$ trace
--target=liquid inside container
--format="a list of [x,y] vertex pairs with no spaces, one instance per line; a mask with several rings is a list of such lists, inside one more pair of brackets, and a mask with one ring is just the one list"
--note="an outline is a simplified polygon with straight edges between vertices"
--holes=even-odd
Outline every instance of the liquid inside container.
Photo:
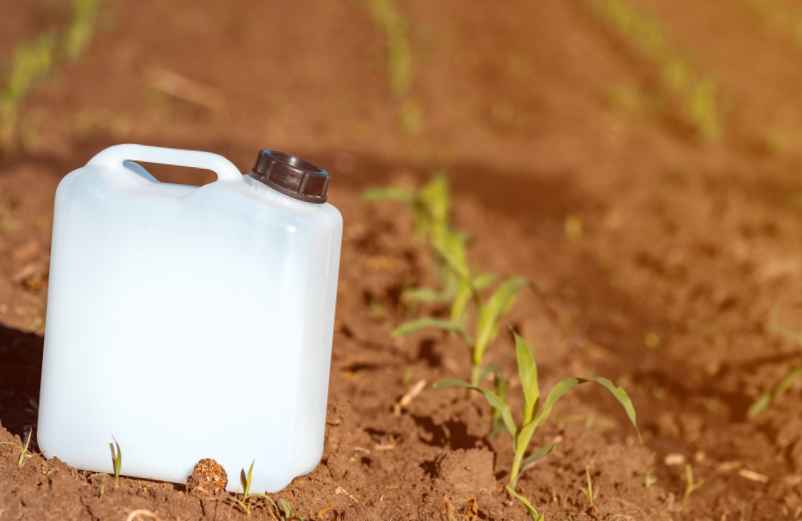
[[[115,438],[122,449],[123,475],[184,483],[199,459],[213,458],[227,470],[229,491],[239,491],[239,472],[255,460],[253,492],[281,490],[294,477],[311,471],[322,457],[328,383],[343,220],[338,210],[324,200],[329,176],[312,165],[279,153],[262,151],[254,175],[243,176],[227,159],[210,153],[120,144],[103,151],[62,180],[56,194],[38,434],[41,451],[81,469],[112,472],[109,444]],[[200,187],[157,182],[137,161],[211,169],[219,179]]]

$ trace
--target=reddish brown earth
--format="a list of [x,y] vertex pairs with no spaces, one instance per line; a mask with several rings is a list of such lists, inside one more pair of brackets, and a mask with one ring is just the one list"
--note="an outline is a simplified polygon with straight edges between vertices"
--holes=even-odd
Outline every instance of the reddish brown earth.
[[[775,308],[786,327],[801,330],[802,216],[798,205],[800,150],[798,137],[801,50],[781,33],[756,19],[745,0],[735,2],[635,1],[652,9],[698,66],[718,78],[725,108],[725,140],[702,146],[655,114],[622,111],[608,104],[609,89],[623,85],[649,86],[654,71],[609,30],[599,25],[583,2],[473,2],[411,0],[399,6],[408,19],[416,74],[411,92],[423,109],[425,129],[411,137],[398,128],[399,104],[388,90],[383,37],[360,2],[222,3],[203,7],[184,1],[110,2],[100,18],[100,32],[82,59],[62,67],[25,102],[23,141],[0,159],[0,443],[0,520],[37,519],[123,520],[140,508],[164,520],[244,518],[229,496],[206,496],[169,484],[84,473],[35,454],[19,468],[17,445],[27,429],[35,428],[46,287],[52,193],[61,177],[107,144],[126,141],[189,147],[225,153],[245,170],[261,145],[295,151],[331,168],[335,175],[332,202],[343,211],[346,223],[324,461],[273,499],[287,499],[302,517],[323,520],[525,520],[527,514],[502,492],[512,455],[509,439],[488,436],[489,409],[458,391],[424,391],[397,415],[394,405],[415,383],[468,374],[468,356],[456,339],[432,333],[394,340],[389,331],[409,314],[397,301],[401,288],[434,283],[431,260],[412,232],[411,218],[392,205],[369,205],[358,197],[364,186],[421,180],[437,169],[446,169],[457,191],[454,220],[473,237],[471,260],[484,271],[528,276],[542,292],[523,294],[508,321],[536,345],[544,387],[567,375],[605,374],[629,389],[638,410],[642,445],[611,399],[586,389],[562,402],[537,442],[560,440],[555,452],[524,474],[519,487],[551,520],[798,520],[802,515],[802,412],[798,387],[756,421],[745,417],[751,401],[802,356],[797,345],[769,331],[768,317]],[[63,25],[67,11],[45,2],[6,4],[0,26],[0,56],[10,56],[15,41]],[[212,93],[209,107],[159,90],[154,79],[164,70],[179,74]],[[513,348],[503,337],[490,350],[492,361],[512,372]],[[701,487],[684,500],[685,469],[678,459],[691,464]],[[768,132],[786,128],[785,147],[766,147]],[[569,238],[564,226],[569,217],[582,220],[582,236]],[[583,495],[587,469],[598,493],[592,507]],[[196,180],[165,169],[155,170],[162,179]],[[271,519],[267,503],[258,503],[253,518]]]

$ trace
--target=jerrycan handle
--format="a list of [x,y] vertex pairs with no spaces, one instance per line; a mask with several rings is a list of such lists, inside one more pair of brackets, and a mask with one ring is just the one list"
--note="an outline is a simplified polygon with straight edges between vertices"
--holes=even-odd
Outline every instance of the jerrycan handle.
[[217,175],[219,180],[238,180],[243,176],[235,165],[223,156],[208,152],[131,144],[121,144],[109,147],[103,150],[90,159],[89,164],[96,164],[120,166],[127,160],[211,170]]

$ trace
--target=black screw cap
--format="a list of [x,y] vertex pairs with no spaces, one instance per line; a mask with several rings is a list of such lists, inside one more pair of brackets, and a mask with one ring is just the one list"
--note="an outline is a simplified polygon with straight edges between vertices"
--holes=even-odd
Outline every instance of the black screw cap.
[[322,203],[326,201],[329,182],[329,175],[327,171],[309,162],[290,154],[270,149],[263,149],[259,152],[253,171],[253,176],[260,181],[288,196],[310,203]]

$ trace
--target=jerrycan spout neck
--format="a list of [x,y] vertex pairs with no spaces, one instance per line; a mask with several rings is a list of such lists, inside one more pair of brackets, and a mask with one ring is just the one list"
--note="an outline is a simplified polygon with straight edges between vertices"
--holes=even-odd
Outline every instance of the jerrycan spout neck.
[[310,162],[293,155],[270,149],[263,149],[259,151],[255,165],[252,170],[251,177],[288,196],[305,202],[321,204],[326,202],[330,178],[328,172]]

